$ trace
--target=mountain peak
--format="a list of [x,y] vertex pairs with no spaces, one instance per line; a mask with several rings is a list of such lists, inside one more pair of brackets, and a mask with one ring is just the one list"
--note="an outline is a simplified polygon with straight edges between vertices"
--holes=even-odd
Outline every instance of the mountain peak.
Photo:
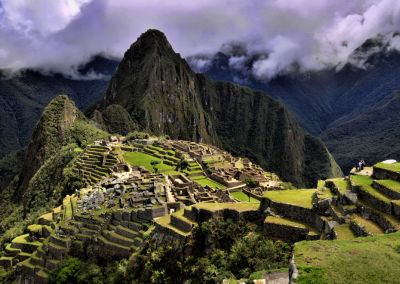
[[164,33],[158,30],[154,29],[150,29],[145,32],[141,34],[137,40],[131,46],[125,54],[125,57],[131,53],[134,55],[141,55],[152,52],[156,51],[160,54],[172,53],[175,54],[172,47]]

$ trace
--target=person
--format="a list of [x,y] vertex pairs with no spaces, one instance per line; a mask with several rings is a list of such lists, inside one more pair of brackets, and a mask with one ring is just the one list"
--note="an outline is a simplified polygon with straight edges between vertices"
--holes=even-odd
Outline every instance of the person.
[[360,164],[361,163],[357,162],[355,167],[357,172],[360,171]]
[[359,168],[359,171],[362,171],[363,170],[363,166],[362,161],[361,159],[358,164]]
[[361,170],[363,170],[366,165],[365,161],[363,160],[361,160]]

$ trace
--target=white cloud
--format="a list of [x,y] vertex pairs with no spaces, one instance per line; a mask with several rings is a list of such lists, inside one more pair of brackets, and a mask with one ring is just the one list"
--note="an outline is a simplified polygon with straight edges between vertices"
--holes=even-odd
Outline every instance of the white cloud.
[[[254,64],[253,73],[262,78],[270,78],[289,69],[296,63],[302,70],[316,69],[341,65],[349,61],[351,53],[366,40],[379,34],[388,35],[400,30],[400,0],[314,0],[275,0],[265,1],[215,0],[169,1],[154,0],[140,1],[110,0],[0,0],[0,68],[16,69],[32,67],[71,73],[79,63],[89,59],[93,55],[99,53],[121,56],[142,32],[150,28],[157,28],[165,32],[175,50],[185,56],[215,52],[225,43],[233,41],[245,42],[247,54],[269,54],[268,58],[261,58]],[[233,54],[231,65],[235,68],[240,68],[245,62],[241,54]],[[207,67],[209,62],[204,58],[196,63],[200,71]],[[390,44],[391,48],[399,49],[399,40],[396,36]]]

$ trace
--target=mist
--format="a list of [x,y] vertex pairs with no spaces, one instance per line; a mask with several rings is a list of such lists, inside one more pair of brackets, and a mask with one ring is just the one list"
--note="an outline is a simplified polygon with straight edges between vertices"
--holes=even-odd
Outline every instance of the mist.
[[208,67],[208,56],[228,46],[232,42],[242,42],[245,53],[238,51],[232,55],[230,63],[235,68],[240,69],[247,56],[260,55],[251,67],[250,72],[256,77],[267,80],[281,73],[288,72],[295,66],[301,71],[316,70],[333,67],[339,68],[348,62],[362,69],[364,60],[353,56],[354,50],[370,38],[381,37],[385,43],[387,50],[398,50],[400,46],[400,37],[396,34],[400,29],[400,2],[395,0],[338,0],[334,1],[324,0],[309,1],[305,0],[237,1],[231,0],[213,1],[209,0],[195,1],[160,1],[156,0],[140,1],[106,0],[38,0],[34,1],[22,0],[8,1],[2,0],[0,6],[0,69],[15,71],[28,68],[67,74],[76,74],[78,66],[88,61],[93,55],[100,54],[115,57],[122,57],[124,53],[140,34],[150,28],[157,28],[165,33],[175,50],[185,57],[196,56],[196,60],[191,60],[191,64],[200,71]]

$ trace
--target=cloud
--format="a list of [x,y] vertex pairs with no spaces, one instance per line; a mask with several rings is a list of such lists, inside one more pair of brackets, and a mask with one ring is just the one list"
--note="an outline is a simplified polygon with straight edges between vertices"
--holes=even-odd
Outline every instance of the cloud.
[[[114,0],[16,0],[10,1],[0,0],[0,68],[14,70],[33,68],[73,74],[78,66],[94,55],[101,53],[121,57],[125,51],[141,33],[150,28],[157,28],[165,32],[175,50],[185,56],[214,53],[220,49],[231,54],[230,64],[233,69],[246,68],[244,54],[248,55],[263,54],[253,64],[251,72],[259,78],[268,79],[278,74],[290,71],[295,66],[301,70],[317,70],[334,66],[342,66],[349,61],[357,65],[351,53],[367,39],[382,35],[392,49],[400,49],[399,37],[392,37],[393,33],[400,30],[400,0],[314,0],[272,0],[268,1],[258,0],[251,1],[229,0],[196,0],[188,1],[172,0],[166,1],[156,0],[136,1]],[[207,69],[210,63],[208,58],[205,56],[190,63],[201,71]],[[244,46],[236,44],[234,49],[230,50],[229,42],[244,42]]]

